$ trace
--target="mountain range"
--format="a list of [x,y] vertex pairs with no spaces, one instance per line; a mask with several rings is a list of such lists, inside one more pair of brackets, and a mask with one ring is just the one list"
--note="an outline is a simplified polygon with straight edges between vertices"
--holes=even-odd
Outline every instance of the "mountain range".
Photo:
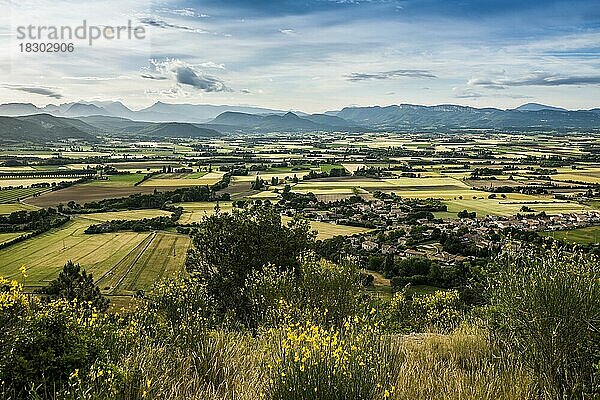
[[247,106],[239,106],[196,104],[174,104],[158,102],[149,107],[133,111],[118,101],[102,101],[82,102],[66,103],[58,105],[51,104],[43,107],[38,107],[30,103],[10,103],[0,105],[0,116],[19,116],[44,113],[56,116],[73,117],[81,117],[97,115],[127,118],[135,121],[158,122],[178,122],[201,123],[208,122],[224,112],[228,111],[252,114],[285,114],[286,111]]
[[12,103],[0,105],[0,138],[1,142],[20,141],[42,142],[73,138],[92,142],[99,136],[122,138],[208,138],[232,133],[311,132],[362,132],[371,131],[448,132],[464,129],[481,129],[501,131],[545,131],[600,130],[600,109],[574,111],[535,103],[528,103],[514,109],[478,108],[451,104],[432,106],[405,104],[385,106],[349,107],[320,114],[311,114],[246,106],[239,106],[192,104],[173,104],[158,102],[147,108],[135,111],[118,102],[101,102],[79,102],[39,107],[29,103]]

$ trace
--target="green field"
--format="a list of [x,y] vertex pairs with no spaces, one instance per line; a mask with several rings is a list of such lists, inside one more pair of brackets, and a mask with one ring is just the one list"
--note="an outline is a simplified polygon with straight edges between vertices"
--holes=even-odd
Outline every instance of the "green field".
[[137,220],[147,218],[152,218],[162,216],[169,216],[172,214],[170,212],[161,210],[147,209],[149,210],[141,209],[143,210],[132,210],[111,212],[107,212],[86,214],[82,214],[80,217],[94,222],[93,223],[108,221],[113,220]]
[[346,168],[342,165],[338,164],[321,164],[320,167],[321,172],[328,172],[328,173],[333,169],[344,169]]
[[[70,260],[81,264],[84,269],[93,274],[94,278],[104,293],[115,295],[130,295],[141,289],[149,289],[155,281],[161,278],[182,273],[186,254],[190,241],[187,236],[165,232],[123,232],[94,235],[88,235],[83,232],[89,225],[95,222],[90,216],[76,218],[62,227],[0,250],[0,276],[11,278],[19,276],[19,267],[26,265],[28,278],[21,279],[28,290],[43,286],[56,277],[64,264]],[[134,212],[127,212],[120,215],[109,213],[97,214],[93,216],[97,221],[125,217],[126,213],[130,219],[143,218],[142,214]]]
[[581,244],[585,244],[600,243],[600,226],[594,226],[590,227],[582,228],[571,230],[565,230],[549,232],[540,232],[540,235],[544,236],[551,237],[573,243]]
[[153,177],[144,182],[139,186],[168,187],[179,187],[203,185],[214,185],[222,179],[224,173],[220,172],[210,172],[198,178],[187,179],[185,178],[191,174],[161,174]]
[[196,179],[201,178],[207,174],[209,172],[204,171],[200,171],[198,172],[192,173],[185,176],[185,179]]
[[19,237],[25,235],[30,232],[12,232],[8,233],[0,233],[0,244],[2,244],[9,241]]
[[0,204],[11,203],[16,202],[27,197],[33,196],[34,194],[43,192],[49,190],[48,188],[22,188],[17,189],[10,189],[0,190]]
[[12,213],[18,211],[28,211],[35,210],[38,208],[36,207],[31,205],[20,203],[3,203],[5,204],[0,204],[0,215],[3,215]]
[[128,173],[130,174],[112,175],[107,175],[104,177],[108,179],[98,179],[84,185],[103,186],[114,186],[123,187],[134,186],[138,182],[142,180],[145,174],[137,173]]

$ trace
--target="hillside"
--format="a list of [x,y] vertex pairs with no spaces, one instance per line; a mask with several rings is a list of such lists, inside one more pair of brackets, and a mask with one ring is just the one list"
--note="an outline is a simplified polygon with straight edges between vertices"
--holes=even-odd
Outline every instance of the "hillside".
[[125,118],[98,116],[81,117],[78,119],[102,131],[107,135],[119,137],[130,137],[151,138],[156,139],[177,137],[182,138],[215,137],[221,136],[220,132],[214,129],[195,124],[175,122],[161,123],[134,121]]
[[91,143],[99,141],[94,134],[97,129],[81,121],[55,117],[47,114],[40,114],[31,116],[17,117],[0,117],[0,140],[4,143],[11,143],[15,142],[22,143],[26,142],[42,144],[71,139],[83,140]]

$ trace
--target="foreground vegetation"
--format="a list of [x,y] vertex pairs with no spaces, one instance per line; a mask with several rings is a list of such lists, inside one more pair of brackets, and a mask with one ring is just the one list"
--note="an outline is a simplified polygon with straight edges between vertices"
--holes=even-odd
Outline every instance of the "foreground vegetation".
[[188,277],[163,280],[150,293],[138,293],[139,301],[133,309],[109,313],[93,278],[69,262],[57,279],[35,296],[24,294],[20,281],[27,279],[28,267],[21,268],[22,276],[0,281],[0,391],[2,398],[95,399],[427,399],[590,399],[599,395],[600,337],[600,265],[594,257],[551,249],[536,250],[508,245],[497,259],[482,270],[487,283],[479,289],[484,304],[475,306],[465,303],[455,289],[414,295],[402,289],[389,298],[376,296],[365,289],[365,278],[348,259],[335,264],[317,259],[312,250],[314,243],[307,223],[296,219],[284,226],[279,215],[268,207],[253,207],[226,213],[215,212],[190,232],[194,246],[187,259]]

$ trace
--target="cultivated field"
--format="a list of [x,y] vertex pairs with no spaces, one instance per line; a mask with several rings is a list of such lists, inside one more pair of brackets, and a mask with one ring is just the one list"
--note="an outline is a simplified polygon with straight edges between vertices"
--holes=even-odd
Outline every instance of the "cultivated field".
[[[183,207],[184,211],[178,222],[184,225],[193,223],[197,223],[201,222],[202,218],[205,216],[211,215],[215,213],[215,209],[216,203],[210,202],[192,202],[190,203],[181,203],[176,205]],[[219,206],[222,212],[230,212],[232,208],[232,202],[220,202]]]
[[196,178],[188,177],[195,174],[160,174],[144,182],[139,186],[164,187],[181,187],[192,186],[213,185],[221,180],[224,174],[220,172],[211,172]]
[[19,203],[3,203],[5,204],[0,204],[0,215],[3,214],[9,214],[18,211],[28,211],[37,209],[37,207],[30,205]]
[[592,210],[589,206],[582,205],[566,201],[553,200],[552,198],[542,198],[531,196],[531,199],[519,199],[508,197],[505,199],[496,199],[480,198],[474,199],[470,198],[445,201],[448,206],[448,212],[454,215],[460,211],[464,210],[475,211],[480,216],[490,215],[509,216],[519,213],[524,206],[533,210],[533,212],[538,213],[543,211],[550,215],[565,213],[581,212]]
[[155,188],[151,187],[136,186],[128,187],[92,185],[77,185],[56,191],[45,193],[37,197],[33,197],[26,200],[26,203],[40,207],[55,206],[59,204],[65,204],[72,200],[80,204],[93,201],[97,201],[109,198],[125,197],[137,193],[152,193]]
[[18,201],[29,197],[35,194],[50,190],[47,188],[20,188],[18,189],[8,189],[0,190],[0,204],[17,202]]
[[589,227],[571,230],[565,230],[549,232],[540,232],[541,235],[563,240],[573,243],[584,244],[600,243],[600,226],[593,226]]
[[35,178],[31,179],[22,178],[18,179],[0,179],[0,188],[17,187],[21,187],[27,188],[34,184],[46,183],[53,184],[57,184],[61,182],[69,182],[77,180],[76,178]]
[[21,236],[28,234],[28,232],[12,232],[8,233],[0,233],[0,244],[2,244],[10,241]]
[[20,274],[19,269],[22,265],[26,265],[28,277],[23,280],[25,285],[29,290],[45,285],[57,276],[63,265],[70,260],[81,264],[84,269],[92,274],[104,293],[116,295],[129,295],[138,290],[149,289],[153,283],[162,277],[171,276],[182,272],[186,253],[190,243],[188,236],[165,232],[123,232],[104,234],[88,235],[83,232],[91,224],[103,220],[128,218],[133,219],[163,215],[163,211],[141,210],[118,213],[104,213],[77,217],[62,227],[0,250],[0,276],[15,277]]
[[[332,224],[332,223],[321,222],[313,221],[309,221],[311,226],[312,230],[317,231],[317,239],[322,240],[331,238],[335,236],[350,236],[356,234],[364,233],[370,231],[370,229],[366,228]],[[282,223],[287,223],[292,220],[290,217],[282,216]]]

